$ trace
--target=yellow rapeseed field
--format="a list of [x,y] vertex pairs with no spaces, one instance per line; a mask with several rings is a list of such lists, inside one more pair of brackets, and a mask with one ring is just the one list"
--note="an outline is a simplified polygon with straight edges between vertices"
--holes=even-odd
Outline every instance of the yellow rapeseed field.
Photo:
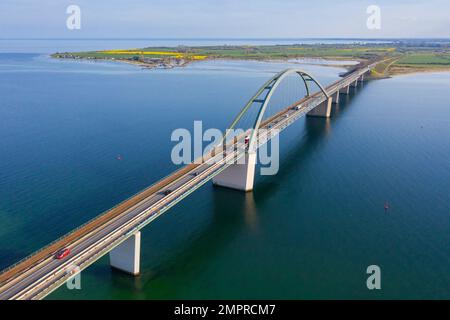
[[105,51],[98,51],[99,53],[110,54],[119,54],[140,55],[149,55],[170,56],[176,58],[189,58],[195,60],[202,60],[207,58],[207,56],[201,55],[194,55],[184,54],[179,52],[161,51],[154,51],[124,50],[107,50]]

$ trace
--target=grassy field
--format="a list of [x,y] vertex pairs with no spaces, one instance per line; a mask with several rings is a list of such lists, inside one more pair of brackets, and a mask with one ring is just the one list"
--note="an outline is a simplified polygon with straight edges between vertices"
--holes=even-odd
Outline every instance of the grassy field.
[[378,48],[354,46],[344,47],[327,46],[323,45],[319,46],[278,46],[245,46],[229,47],[225,46],[221,47],[202,47],[190,49],[197,54],[218,58],[268,59],[306,57],[329,57],[352,58],[363,59],[372,57],[376,55],[392,52],[396,48]]
[[397,62],[398,64],[409,65],[422,65],[426,64],[439,65],[450,65],[450,53],[413,53],[411,54],[406,54],[400,58]]
[[275,45],[273,46],[220,46],[198,47],[177,47],[173,48],[159,47],[152,47],[139,49],[113,50],[85,52],[65,53],[57,53],[53,55],[56,57],[71,56],[80,58],[103,59],[130,59],[159,58],[189,59],[200,60],[211,58],[250,59],[278,59],[308,57],[338,58],[359,59],[367,59],[375,56],[388,54],[395,51],[395,48],[389,47],[369,47],[357,46],[339,47],[322,45],[320,46],[298,46],[294,45],[288,46]]
[[423,46],[419,47],[413,47],[401,45],[366,45],[362,44],[346,45],[334,45],[318,44],[316,45],[277,45],[255,46],[211,46],[189,47],[184,46],[172,47],[151,47],[135,49],[120,49],[100,51],[64,53],[57,53],[51,56],[58,58],[116,60],[137,63],[151,67],[160,65],[168,67],[179,66],[194,61],[212,59],[230,59],[283,60],[299,58],[341,59],[363,61],[378,58],[384,58],[388,60],[379,65],[373,73],[373,77],[385,77],[391,74],[420,71],[427,69],[434,70],[450,70],[450,47],[439,48]]

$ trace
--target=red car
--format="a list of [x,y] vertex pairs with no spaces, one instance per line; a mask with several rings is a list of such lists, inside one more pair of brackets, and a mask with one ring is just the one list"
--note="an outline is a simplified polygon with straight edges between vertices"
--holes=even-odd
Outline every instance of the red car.
[[56,253],[55,258],[60,260],[64,258],[69,255],[71,251],[70,250],[69,248],[66,248],[62,249]]
[[244,143],[247,144],[249,143],[249,136],[246,136],[244,140]]

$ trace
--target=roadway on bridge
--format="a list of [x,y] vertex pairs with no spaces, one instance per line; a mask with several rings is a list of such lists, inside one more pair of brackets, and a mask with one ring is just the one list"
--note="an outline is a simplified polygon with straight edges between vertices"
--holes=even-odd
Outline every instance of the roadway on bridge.
[[[202,163],[194,165],[189,165],[156,183],[154,187],[135,196],[136,200],[130,199],[124,202],[125,206],[122,211],[119,204],[119,213],[101,222],[97,227],[89,229],[86,224],[87,231],[79,230],[76,238],[68,242],[65,237],[10,269],[0,275],[0,299],[40,299],[46,296],[65,282],[72,276],[67,270],[73,266],[77,266],[82,270],[110,251],[133,234],[165,212],[171,207],[217,175],[233,163],[232,159],[240,158],[245,154],[247,146],[244,140],[246,134],[240,136],[233,144],[232,151],[226,153],[224,157],[217,151]],[[314,108],[326,99],[323,93],[318,92],[300,100],[295,104],[288,107],[262,123],[261,128],[269,129],[269,136],[260,137],[257,147],[265,143],[272,138],[272,131],[282,130]],[[331,95],[341,88],[351,83],[361,75],[369,70],[371,66],[364,66],[326,88],[327,93]],[[72,253],[65,259],[59,260],[54,257],[55,252],[54,248],[60,248],[70,247]]]
[[[10,283],[8,289],[1,292],[0,299],[6,299],[11,298],[20,293],[23,289],[32,285],[35,287],[29,294],[25,294],[20,298],[33,298],[33,296],[41,292],[37,287],[41,286],[47,282],[51,281],[55,282],[67,276],[66,268],[71,265],[81,265],[85,262],[84,255],[86,253],[94,254],[107,246],[107,240],[113,241],[129,231],[133,230],[134,225],[143,218],[148,218],[158,213],[155,205],[165,204],[169,195],[165,196],[163,192],[169,188],[176,190],[170,196],[176,196],[180,191],[179,189],[191,180],[198,178],[202,178],[202,174],[213,166],[208,163],[204,163],[172,184],[169,185],[159,192],[156,193],[129,210],[115,220],[111,221],[105,226],[91,235],[83,238],[70,246],[71,250],[70,259],[64,260],[55,259],[53,255],[41,262],[30,270],[19,279]],[[193,175],[195,171],[198,175]]]

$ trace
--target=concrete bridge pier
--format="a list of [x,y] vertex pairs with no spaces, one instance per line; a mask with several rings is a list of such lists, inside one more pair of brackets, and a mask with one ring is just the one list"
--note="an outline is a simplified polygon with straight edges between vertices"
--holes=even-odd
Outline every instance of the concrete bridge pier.
[[229,188],[247,192],[253,190],[256,161],[257,154],[255,150],[252,152],[247,152],[245,155],[245,163],[240,163],[232,164],[227,168],[213,178],[213,184],[215,185]]
[[345,95],[349,95],[350,90],[350,86],[348,86],[350,85],[346,86],[340,89],[339,92],[340,93]]
[[358,79],[355,80],[355,81],[350,84],[350,85],[352,88],[356,88],[358,84]]
[[332,104],[337,104],[339,103],[340,91],[341,90],[337,90],[332,96]]
[[123,242],[109,253],[110,259],[110,265],[114,268],[123,271],[132,275],[138,275],[140,272],[140,251],[141,233],[138,231]]
[[313,109],[307,113],[307,116],[320,117],[326,117],[326,118],[330,117],[331,111],[332,100],[333,100],[331,96],[324,101],[318,105]]

